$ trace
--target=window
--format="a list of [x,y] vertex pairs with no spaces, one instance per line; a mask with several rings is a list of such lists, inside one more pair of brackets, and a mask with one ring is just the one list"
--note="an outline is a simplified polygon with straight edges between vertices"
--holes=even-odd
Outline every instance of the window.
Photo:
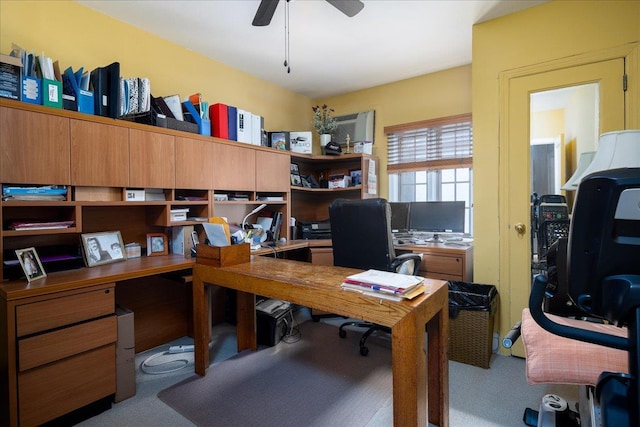
[[385,127],[385,133],[388,139],[388,160],[389,200],[393,202],[400,201],[465,201],[466,210],[465,221],[465,233],[472,234],[472,199],[473,177],[472,171],[473,141],[471,114],[455,116],[400,125]]

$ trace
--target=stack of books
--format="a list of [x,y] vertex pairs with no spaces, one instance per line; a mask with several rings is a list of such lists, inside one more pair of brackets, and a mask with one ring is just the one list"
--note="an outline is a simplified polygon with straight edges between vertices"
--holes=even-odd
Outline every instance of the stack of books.
[[41,186],[15,186],[3,185],[2,190],[2,200],[23,200],[27,201],[31,200],[40,201],[65,201],[68,189],[64,186],[51,185]]
[[395,301],[410,300],[424,293],[426,289],[423,277],[402,274],[378,270],[371,269],[364,272],[349,276],[345,278],[342,284],[342,289],[362,293],[362,294]]

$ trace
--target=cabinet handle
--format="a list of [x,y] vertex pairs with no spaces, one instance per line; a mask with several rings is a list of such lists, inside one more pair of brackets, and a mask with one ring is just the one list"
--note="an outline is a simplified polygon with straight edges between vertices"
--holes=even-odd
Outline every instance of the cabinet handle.
[[110,289],[105,289],[104,293],[105,291],[105,294],[109,294],[110,293]]

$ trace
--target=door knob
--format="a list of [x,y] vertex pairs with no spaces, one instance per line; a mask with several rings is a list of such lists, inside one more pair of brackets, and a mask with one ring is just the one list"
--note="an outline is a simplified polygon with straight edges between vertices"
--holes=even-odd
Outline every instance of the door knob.
[[515,227],[516,232],[521,235],[525,233],[526,229],[526,226],[522,223],[516,223],[514,229]]

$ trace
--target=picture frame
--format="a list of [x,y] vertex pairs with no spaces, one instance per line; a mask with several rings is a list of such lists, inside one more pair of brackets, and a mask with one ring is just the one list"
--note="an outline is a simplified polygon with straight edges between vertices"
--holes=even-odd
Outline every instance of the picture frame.
[[168,243],[167,236],[162,233],[147,233],[146,237],[147,239],[147,256],[159,256],[168,254]]
[[299,171],[299,167],[296,163],[291,163],[290,166],[290,171],[291,185],[296,186],[303,186],[302,180]]
[[351,185],[353,186],[362,185],[362,171],[359,169],[354,169],[349,171],[349,175],[351,178]]
[[105,232],[87,233],[81,235],[81,239],[84,259],[87,267],[92,267],[117,262],[124,261],[127,259],[122,238],[120,231],[109,231]]
[[15,252],[28,282],[46,277],[46,272],[45,272],[35,248],[31,246],[30,248],[15,250]]

